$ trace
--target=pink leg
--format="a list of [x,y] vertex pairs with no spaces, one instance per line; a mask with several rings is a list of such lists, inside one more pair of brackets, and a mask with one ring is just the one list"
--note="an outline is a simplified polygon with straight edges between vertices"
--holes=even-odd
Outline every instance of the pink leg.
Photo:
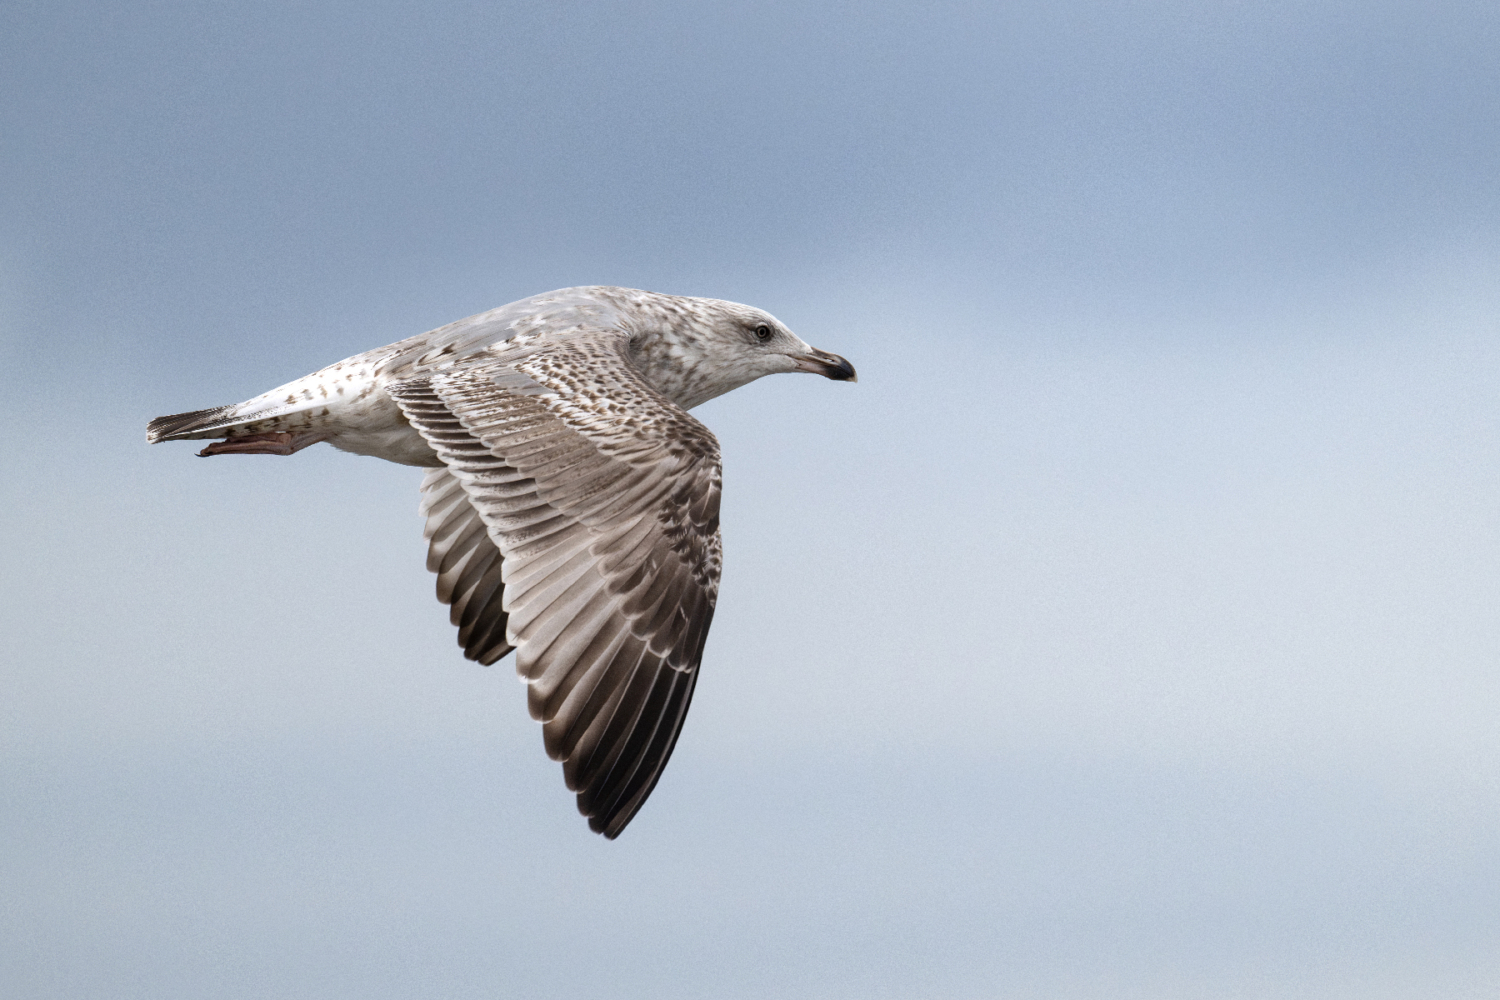
[[223,454],[256,454],[289,455],[323,439],[322,435],[305,433],[296,435],[289,432],[265,432],[231,437],[211,443],[198,454],[200,458]]

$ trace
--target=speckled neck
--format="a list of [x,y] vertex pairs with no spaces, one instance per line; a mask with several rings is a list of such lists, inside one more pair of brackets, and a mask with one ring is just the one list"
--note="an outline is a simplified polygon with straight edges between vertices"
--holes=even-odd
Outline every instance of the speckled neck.
[[715,319],[711,300],[656,296],[652,301],[635,303],[632,311],[632,357],[648,380],[660,391],[679,406],[690,409],[754,379],[753,375],[746,378],[717,364],[710,335],[710,325]]

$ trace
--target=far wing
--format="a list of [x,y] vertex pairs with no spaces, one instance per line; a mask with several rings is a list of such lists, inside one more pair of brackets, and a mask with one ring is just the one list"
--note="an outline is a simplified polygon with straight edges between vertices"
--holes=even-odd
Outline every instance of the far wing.
[[450,621],[459,628],[458,641],[466,657],[490,666],[514,648],[507,640],[501,553],[487,533],[484,523],[458,480],[444,467],[429,470],[421,486],[422,500],[419,513],[427,518],[424,533],[429,542],[428,569],[437,574],[437,597],[451,608]]
[[670,755],[687,711],[717,595],[721,554],[718,528],[720,469],[717,442],[704,426],[648,385],[630,361],[624,333],[604,331],[569,339],[509,363],[499,360],[467,364],[398,382],[389,391],[465,492],[500,553],[507,642],[517,648],[517,669],[528,682],[530,713],[543,722],[546,752],[564,763],[564,774],[592,828],[612,838],[623,829],[650,793]]

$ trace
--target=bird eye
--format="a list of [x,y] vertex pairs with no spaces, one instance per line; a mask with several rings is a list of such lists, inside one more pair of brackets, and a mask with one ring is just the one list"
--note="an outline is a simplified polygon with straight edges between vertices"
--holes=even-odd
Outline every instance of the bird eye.
[[766,324],[761,324],[756,327],[754,332],[759,341],[767,341],[772,335],[772,330]]

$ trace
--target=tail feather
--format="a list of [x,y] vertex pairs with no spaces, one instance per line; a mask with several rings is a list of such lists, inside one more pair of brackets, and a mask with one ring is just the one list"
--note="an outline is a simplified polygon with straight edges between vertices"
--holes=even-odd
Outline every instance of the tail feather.
[[[147,443],[192,439],[219,438],[239,439],[268,434],[289,434],[292,451],[326,438],[339,422],[332,412],[361,399],[373,388],[374,364],[367,356],[380,352],[367,352],[236,404],[158,417],[147,424]],[[248,453],[261,453],[258,445]],[[223,448],[209,453],[228,453]]]
[[147,443],[166,441],[212,437],[222,437],[227,429],[244,422],[243,418],[232,415],[238,407],[233,405],[212,408],[158,417],[150,421],[147,430]]

